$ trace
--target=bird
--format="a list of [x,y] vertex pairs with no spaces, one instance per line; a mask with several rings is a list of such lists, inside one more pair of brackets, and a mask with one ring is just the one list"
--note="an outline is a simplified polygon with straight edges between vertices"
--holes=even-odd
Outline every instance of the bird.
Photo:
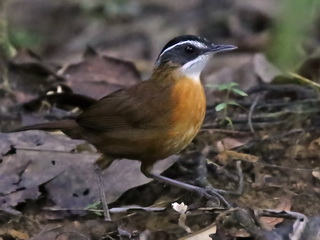
[[[150,78],[139,83],[127,89],[118,90],[94,102],[74,119],[67,119],[21,127],[13,131],[40,130],[48,131],[59,130],[74,139],[83,139],[92,144],[102,155],[96,160],[95,165],[100,177],[100,183],[102,183],[101,171],[109,166],[114,160],[124,158],[141,161],[141,172],[146,176],[179,186],[180,182],[152,173],[152,167],[157,161],[178,153],[182,150],[191,142],[198,132],[204,119],[206,110],[206,99],[204,89],[200,80],[200,74],[215,53],[237,49],[235,45],[217,45],[204,38],[193,35],[182,35],[171,39],[163,48],[157,58]],[[110,215],[106,212],[108,206],[104,206],[105,215],[110,219]],[[101,187],[100,192],[102,198],[105,193]],[[189,184],[182,183],[186,188]]]

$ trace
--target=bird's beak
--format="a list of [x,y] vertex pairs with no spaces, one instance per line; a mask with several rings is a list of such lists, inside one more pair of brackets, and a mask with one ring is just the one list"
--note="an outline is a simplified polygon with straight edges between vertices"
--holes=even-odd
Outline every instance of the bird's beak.
[[224,51],[228,51],[237,49],[237,47],[233,45],[218,45],[212,44],[210,50],[208,50],[212,53],[215,53]]

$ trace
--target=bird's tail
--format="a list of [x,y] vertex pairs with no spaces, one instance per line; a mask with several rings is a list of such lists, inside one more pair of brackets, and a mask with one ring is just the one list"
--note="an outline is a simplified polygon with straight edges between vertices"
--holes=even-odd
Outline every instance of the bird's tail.
[[65,120],[61,120],[52,122],[36,124],[35,125],[25,126],[9,131],[10,132],[18,132],[30,130],[43,130],[50,131],[59,130],[63,131],[66,130],[70,130],[75,128],[79,125],[74,121],[76,120],[66,119]]

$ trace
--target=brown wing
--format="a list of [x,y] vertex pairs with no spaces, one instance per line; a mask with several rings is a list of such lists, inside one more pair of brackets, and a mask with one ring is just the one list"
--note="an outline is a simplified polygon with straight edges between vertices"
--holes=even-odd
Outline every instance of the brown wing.
[[[118,128],[124,129],[129,128],[147,128],[159,124],[162,117],[167,115],[169,110],[167,104],[163,104],[163,101],[167,96],[165,89],[159,88],[153,84],[150,84],[147,80],[127,90],[120,90],[109,95],[99,100],[89,108],[81,114],[80,114],[76,120],[78,124],[84,127],[100,130],[114,130]],[[161,94],[161,100],[159,98]]]

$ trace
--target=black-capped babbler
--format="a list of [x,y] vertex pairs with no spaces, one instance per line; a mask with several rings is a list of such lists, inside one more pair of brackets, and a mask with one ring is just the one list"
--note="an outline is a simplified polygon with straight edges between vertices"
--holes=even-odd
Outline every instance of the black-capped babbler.
[[[95,146],[103,155],[96,162],[101,184],[101,171],[109,166],[115,159],[126,158],[141,161],[141,170],[146,176],[191,190],[199,189],[197,187],[166,178],[152,173],[152,167],[155,162],[177,153],[184,149],[193,139],[198,132],[205,116],[206,100],[203,87],[200,81],[200,74],[212,56],[216,53],[236,49],[234,45],[216,45],[203,38],[191,35],[185,35],[174,38],[166,44],[160,53],[155,63],[153,73],[149,79],[127,89],[120,90],[110,94],[98,100],[75,119],[56,121],[19,128],[13,131],[38,130],[60,130],[70,137],[76,139],[84,139]],[[110,219],[102,187],[100,187],[106,220]]]

